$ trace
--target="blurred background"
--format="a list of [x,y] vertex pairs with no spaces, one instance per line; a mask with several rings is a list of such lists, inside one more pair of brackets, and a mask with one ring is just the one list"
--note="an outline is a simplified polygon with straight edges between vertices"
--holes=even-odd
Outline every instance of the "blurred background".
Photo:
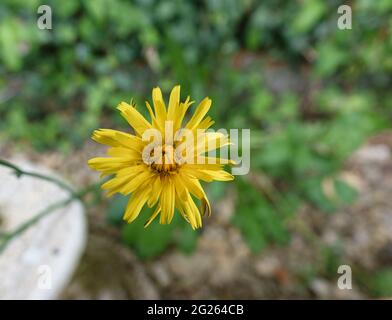
[[[208,95],[213,101],[211,112],[216,128],[251,128],[251,169],[249,175],[236,177],[233,183],[213,183],[205,186],[213,207],[213,217],[204,220],[204,228],[196,233],[178,217],[172,225],[164,226],[154,223],[147,230],[143,229],[144,217],[128,226],[121,221],[127,199],[119,196],[108,198],[98,191],[88,197],[86,207],[89,228],[87,247],[76,272],[60,297],[73,299],[182,298],[257,299],[270,298],[363,298],[392,296],[392,88],[391,84],[392,58],[392,1],[356,0],[345,2],[352,7],[352,29],[342,31],[337,27],[339,0],[309,0],[296,1],[176,0],[110,0],[78,1],[2,0],[0,4],[0,156],[5,158],[17,155],[52,169],[79,189],[99,180],[98,174],[87,168],[86,159],[104,153],[104,148],[90,141],[92,130],[99,128],[129,129],[115,108],[118,103],[133,98],[144,113],[144,100],[151,100],[151,89],[159,84],[166,98],[174,85],[181,84],[182,99],[189,95],[197,102]],[[339,290],[336,284],[340,264],[352,267],[353,290]],[[37,8],[43,3],[52,7],[52,30],[39,30]]]

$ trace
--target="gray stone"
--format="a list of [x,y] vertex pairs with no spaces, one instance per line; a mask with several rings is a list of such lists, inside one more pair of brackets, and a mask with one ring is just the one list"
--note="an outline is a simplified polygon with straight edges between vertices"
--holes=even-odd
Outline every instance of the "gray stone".
[[[86,220],[83,206],[80,201],[75,200],[68,205],[56,210],[43,218],[20,235],[13,239],[0,255],[0,299],[56,299],[70,279],[78,263],[85,246],[86,238]],[[10,232],[26,221],[31,218],[51,204],[64,200],[69,196],[67,192],[56,185],[52,183],[28,176],[16,177],[10,169],[0,166],[0,215],[1,219],[0,232]],[[23,160],[10,160],[25,170],[48,174],[54,176],[53,172]]]

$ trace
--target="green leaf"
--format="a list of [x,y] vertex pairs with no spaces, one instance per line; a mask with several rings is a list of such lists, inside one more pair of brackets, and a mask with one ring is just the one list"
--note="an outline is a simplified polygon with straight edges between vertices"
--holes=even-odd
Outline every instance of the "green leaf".
[[339,197],[340,200],[344,203],[351,203],[357,198],[358,194],[356,190],[348,184],[345,182],[341,180],[335,180],[334,183],[335,188],[336,192]]
[[[274,207],[270,202],[265,199],[263,195],[256,190],[253,186],[242,180],[238,180],[236,184],[239,193],[238,202],[236,206],[236,211],[233,218],[233,222],[240,230],[246,242],[252,251],[256,253],[263,249],[268,243],[273,242],[280,244],[286,244],[289,239],[289,235],[284,223],[285,217],[287,216],[284,206]],[[276,194],[274,195],[277,197],[280,195]]]
[[388,297],[392,296],[392,268],[382,270],[378,271],[377,270],[374,274],[370,279],[370,280],[368,284],[372,293],[376,296],[379,297]]
[[152,210],[145,207],[140,214],[140,215],[136,220],[129,224],[125,224],[122,229],[122,236],[124,243],[134,249],[140,258],[147,259],[154,257],[164,252],[164,250],[168,247],[172,240],[174,228],[174,224],[163,225],[159,224],[158,218],[151,223],[148,228],[144,228],[144,224],[148,217],[152,214]]
[[224,182],[214,181],[214,183],[212,183],[207,186],[207,196],[210,200],[210,202],[212,202],[219,201],[224,195],[226,190],[227,184]]
[[294,21],[292,25],[294,31],[298,33],[308,32],[312,28],[314,27],[316,23],[320,20],[326,9],[325,3],[323,1],[313,0],[306,0],[302,1],[302,5],[299,9],[299,14],[296,15]]
[[199,236],[199,232],[195,230],[193,230],[190,226],[182,217],[178,217],[179,223],[178,221],[179,226],[177,229],[176,237],[175,241],[179,248],[183,252],[187,254],[191,254],[196,248],[198,236]]
[[342,65],[349,56],[347,52],[342,49],[334,43],[325,42],[321,44],[318,49],[316,67],[316,71],[321,75],[326,76],[331,75],[336,72],[340,65]]
[[337,207],[333,201],[326,196],[322,188],[322,177],[317,177],[315,178],[309,179],[302,182],[302,186],[305,196],[309,201],[322,210],[327,213],[331,213],[337,209]]
[[107,213],[107,217],[106,217],[108,222],[115,225],[121,225],[122,221],[123,221],[123,217],[128,200],[128,199],[129,198],[122,195],[118,194],[114,196],[113,197],[110,202]]
[[144,223],[153,212],[153,210],[147,207],[144,207],[136,220],[129,224],[124,224],[122,228],[122,237],[125,244],[134,249],[138,256],[143,259],[150,259],[161,254],[171,245],[175,245],[179,247],[179,249],[188,254],[192,253],[196,247],[199,234],[199,232],[192,229],[190,225],[183,219],[176,210],[172,223],[165,225],[159,223],[159,216],[146,228],[144,228]]
[[273,96],[269,91],[265,90],[259,90],[255,95],[252,102],[251,107],[251,114],[256,117],[261,119],[266,116],[267,116],[274,101],[274,97]]

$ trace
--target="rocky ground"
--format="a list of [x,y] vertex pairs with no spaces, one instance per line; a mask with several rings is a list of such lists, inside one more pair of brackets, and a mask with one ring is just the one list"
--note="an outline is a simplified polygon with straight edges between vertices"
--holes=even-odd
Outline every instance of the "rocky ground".
[[[233,299],[295,298],[369,298],[374,290],[370,285],[379,272],[392,266],[392,133],[388,132],[372,139],[351,157],[341,175],[349,183],[360,192],[358,200],[352,205],[332,214],[325,214],[305,205],[289,223],[292,237],[289,245],[285,247],[270,246],[258,255],[252,255],[242,239],[240,233],[229,224],[233,211],[232,197],[227,197],[215,206],[215,213],[205,225],[194,254],[189,256],[172,249],[161,256],[147,262],[139,260],[132,251],[122,245],[118,230],[105,224],[103,208],[93,208],[88,212],[89,226],[88,245],[79,267],[72,281],[60,298],[81,299],[95,298],[102,299],[206,298]],[[89,143],[84,149],[66,160],[59,154],[31,155],[31,160],[40,162],[61,173],[76,185],[86,184],[97,179],[96,174],[79,165],[98,152],[95,145]],[[340,290],[337,286],[337,267],[342,264],[349,265],[353,273],[353,290]],[[4,148],[0,153],[4,156],[8,151]],[[333,192],[327,185],[326,192]]]

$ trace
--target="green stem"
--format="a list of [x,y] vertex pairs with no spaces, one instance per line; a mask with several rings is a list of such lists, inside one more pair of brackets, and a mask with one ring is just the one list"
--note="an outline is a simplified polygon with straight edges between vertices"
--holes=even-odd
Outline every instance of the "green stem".
[[63,182],[53,177],[38,173],[23,170],[17,166],[5,160],[1,159],[0,160],[0,166],[4,166],[12,169],[18,178],[24,175],[29,176],[43,180],[54,183],[71,194],[72,195],[76,194],[75,193],[75,192],[70,186]]
[[77,192],[72,192],[72,195],[67,198],[63,200],[50,205],[36,215],[19,226],[14,230],[8,233],[3,234],[1,238],[2,241],[0,245],[0,255],[8,245],[10,241],[21,234],[44,217],[58,209],[62,207],[66,206],[71,203],[75,199],[80,199],[90,192],[96,190],[99,186],[99,184],[93,184]]

